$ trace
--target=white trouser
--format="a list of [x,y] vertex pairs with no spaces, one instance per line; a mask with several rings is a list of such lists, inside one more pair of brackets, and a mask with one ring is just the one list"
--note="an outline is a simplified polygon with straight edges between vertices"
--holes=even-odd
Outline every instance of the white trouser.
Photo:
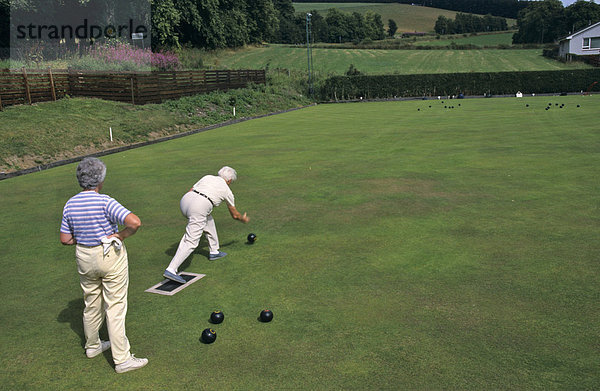
[[188,222],[185,233],[180,242],[176,253],[169,265],[167,270],[173,273],[177,273],[179,267],[198,246],[202,233],[205,233],[208,241],[210,254],[217,254],[219,251],[219,242],[215,223],[211,215],[213,207],[212,203],[205,197],[192,191],[190,191],[183,196],[180,202],[180,208],[183,215],[188,218]]
[[96,349],[100,347],[99,330],[105,317],[110,341],[113,359],[115,364],[120,364],[130,359],[130,345],[125,332],[125,321],[127,310],[127,295],[129,278],[128,273],[128,259],[126,249],[124,245],[117,251],[112,245],[104,255],[103,245],[89,247],[76,245],[76,257],[80,279],[80,284],[83,291],[85,306],[83,317],[84,332],[86,340],[85,349]]

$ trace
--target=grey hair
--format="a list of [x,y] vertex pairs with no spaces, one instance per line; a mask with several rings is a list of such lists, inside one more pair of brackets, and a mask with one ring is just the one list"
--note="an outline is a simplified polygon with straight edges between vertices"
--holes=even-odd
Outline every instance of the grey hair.
[[92,157],[85,157],[79,164],[76,171],[77,178],[80,186],[86,190],[94,189],[100,185],[104,181],[106,174],[106,166],[100,159]]
[[226,181],[230,181],[228,180],[235,181],[237,178],[237,174],[236,170],[228,166],[224,166],[218,171],[218,175]]

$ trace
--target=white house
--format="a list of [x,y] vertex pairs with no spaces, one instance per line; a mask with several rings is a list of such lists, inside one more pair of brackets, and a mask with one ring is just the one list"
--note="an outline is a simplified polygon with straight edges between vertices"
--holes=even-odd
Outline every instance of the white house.
[[600,55],[600,21],[572,34],[560,40],[559,52],[559,56],[570,60],[572,55],[584,56],[593,55]]

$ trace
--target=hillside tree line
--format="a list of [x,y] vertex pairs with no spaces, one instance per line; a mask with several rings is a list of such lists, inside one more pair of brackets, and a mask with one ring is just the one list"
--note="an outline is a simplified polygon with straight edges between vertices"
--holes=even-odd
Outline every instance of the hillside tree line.
[[492,31],[503,31],[509,29],[505,18],[491,15],[479,16],[473,14],[457,13],[454,20],[441,15],[437,19],[434,29],[437,34],[455,34],[470,33]]
[[[152,18],[154,47],[170,47],[188,44],[197,47],[212,49],[240,46],[264,42],[297,44],[306,42],[306,14],[296,13],[291,0],[205,0],[201,1],[183,0],[154,0]],[[380,15],[372,12],[364,14],[356,13],[345,13],[335,9],[330,9],[325,16],[316,11],[312,11],[310,21],[312,41],[325,42],[340,42],[361,41],[366,39],[377,40],[385,38],[384,26]]]

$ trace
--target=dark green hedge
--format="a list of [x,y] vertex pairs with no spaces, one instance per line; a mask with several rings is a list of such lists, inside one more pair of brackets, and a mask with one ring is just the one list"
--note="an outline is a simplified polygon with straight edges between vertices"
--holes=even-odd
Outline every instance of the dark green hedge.
[[463,94],[468,95],[502,95],[513,94],[519,91],[526,94],[537,93],[554,93],[586,91],[595,80],[599,82],[594,86],[593,91],[600,91],[600,69],[553,71],[507,72],[489,73],[463,73],[441,74],[403,75],[381,75],[335,76],[326,80],[320,91],[320,99],[325,100],[341,100],[362,98],[369,99],[403,97],[443,96]]

